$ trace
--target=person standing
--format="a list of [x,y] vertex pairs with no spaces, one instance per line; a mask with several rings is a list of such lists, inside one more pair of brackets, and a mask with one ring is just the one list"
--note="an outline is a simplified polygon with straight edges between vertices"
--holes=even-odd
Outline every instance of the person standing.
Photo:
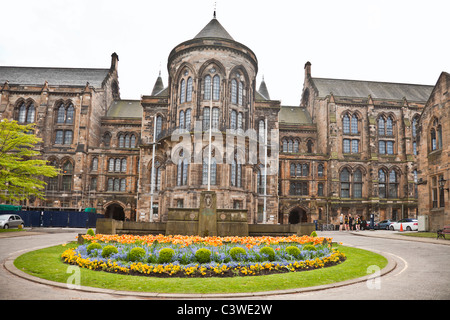
[[344,218],[344,230],[347,231],[349,230],[349,223],[348,225],[349,221],[348,216],[347,214]]
[[[343,231],[344,223],[344,216],[341,212],[339,218],[339,231]],[[338,215],[339,213],[341,211],[338,211]]]
[[348,224],[349,222],[349,228],[350,232],[352,229],[353,219],[351,215],[352,214],[347,215],[349,216],[348,221],[349,219]]

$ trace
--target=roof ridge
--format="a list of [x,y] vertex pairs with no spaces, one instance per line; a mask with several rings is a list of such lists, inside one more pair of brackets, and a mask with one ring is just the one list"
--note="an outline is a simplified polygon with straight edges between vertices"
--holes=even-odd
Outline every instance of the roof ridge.
[[329,78],[315,77],[311,77],[312,80],[316,79],[321,80],[335,80],[344,81],[363,82],[377,83],[390,84],[410,85],[420,86],[433,87],[434,87],[434,85],[418,84],[413,83],[393,82],[380,81],[366,80],[347,79]]

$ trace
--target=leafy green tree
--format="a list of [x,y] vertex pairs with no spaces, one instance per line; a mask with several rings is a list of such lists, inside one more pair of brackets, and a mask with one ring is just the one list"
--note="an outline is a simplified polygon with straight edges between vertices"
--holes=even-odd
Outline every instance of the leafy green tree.
[[35,150],[37,144],[43,141],[33,134],[34,124],[22,125],[13,120],[4,119],[0,121],[0,199],[7,200],[22,200],[32,195],[44,200],[46,182],[45,184],[43,177],[56,177],[60,172],[52,166],[48,165],[46,161],[38,159],[40,152]]

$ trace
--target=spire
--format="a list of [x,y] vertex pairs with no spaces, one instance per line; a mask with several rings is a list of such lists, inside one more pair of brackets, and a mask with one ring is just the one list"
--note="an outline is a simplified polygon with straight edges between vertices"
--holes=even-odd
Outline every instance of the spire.
[[159,72],[159,75],[156,81],[151,94],[153,96],[157,95],[159,93],[164,90],[164,86],[163,81],[161,75],[161,69]]
[[265,99],[270,100],[270,96],[263,76],[262,81],[261,83],[258,91]]

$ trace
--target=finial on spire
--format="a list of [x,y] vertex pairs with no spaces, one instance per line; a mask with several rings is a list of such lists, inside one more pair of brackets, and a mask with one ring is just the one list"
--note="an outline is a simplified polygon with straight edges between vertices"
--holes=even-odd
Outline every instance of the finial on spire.
[[216,19],[216,14],[217,6],[217,2],[215,2],[214,5],[214,11],[213,18]]

